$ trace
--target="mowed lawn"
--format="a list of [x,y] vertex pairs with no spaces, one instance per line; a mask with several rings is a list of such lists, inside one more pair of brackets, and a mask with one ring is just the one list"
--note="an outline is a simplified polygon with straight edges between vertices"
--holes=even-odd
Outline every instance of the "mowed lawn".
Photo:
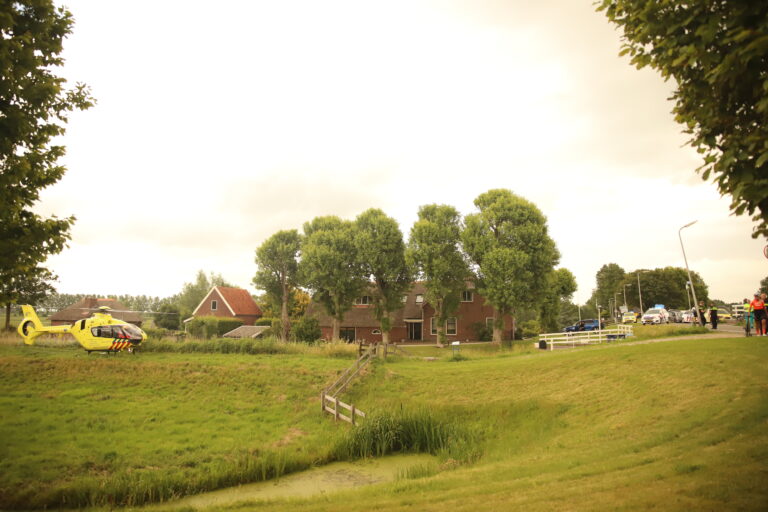
[[263,355],[126,353],[115,356],[89,355],[77,348],[9,346],[0,346],[0,508],[49,505],[121,502],[135,503],[257,479],[277,466],[283,471],[308,466],[327,455],[327,439],[339,430],[319,414],[319,391],[352,360],[308,356]]
[[[413,478],[307,499],[248,502],[230,506],[233,510],[641,510],[767,510],[768,502],[768,342],[757,338],[676,340],[642,345],[616,345],[550,352],[498,351],[488,346],[462,349],[463,361],[392,358],[385,364],[379,363],[343,397],[370,414],[402,408],[431,411],[477,434],[481,459],[470,465],[440,459],[437,475]],[[154,500],[163,493],[190,492],[183,482],[197,482],[198,488],[215,488],[258,476],[249,461],[274,460],[291,470],[326,461],[335,440],[350,427],[320,414],[318,390],[352,361],[308,354],[264,355],[146,353],[135,356],[89,356],[77,349],[0,346],[0,436],[0,483],[2,504],[41,503],[43,498],[102,496],[116,490],[133,493],[126,502]]]
[[[471,466],[444,471],[427,478],[406,480],[315,499],[258,503],[258,510],[467,510],[768,510],[768,342],[757,338],[730,339],[684,340],[638,345],[619,345],[514,356],[482,357],[456,362],[400,359],[377,367],[376,372],[351,391],[349,398],[363,408],[395,409],[402,405],[449,412],[454,419],[484,432],[483,459]],[[230,508],[248,510],[257,505],[247,503]]]

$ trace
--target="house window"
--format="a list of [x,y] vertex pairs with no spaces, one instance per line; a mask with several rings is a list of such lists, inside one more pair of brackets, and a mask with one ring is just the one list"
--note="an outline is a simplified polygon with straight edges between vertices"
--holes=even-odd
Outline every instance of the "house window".
[[359,306],[360,305],[371,305],[373,301],[372,302],[372,297],[368,296],[362,296],[355,299],[354,304]]
[[403,295],[402,298],[402,303],[407,303],[408,295]]
[[372,332],[372,334],[377,335],[382,334],[380,329],[373,329]]
[[418,304],[422,304],[424,301],[424,296],[421,294],[417,294],[415,298],[415,302]]
[[468,290],[466,290],[462,292],[461,301],[464,302],[473,302],[473,292]]
[[493,330],[494,318],[492,317],[487,317],[486,320],[486,328],[491,331]]
[[[457,335],[457,320],[454,316],[447,319],[445,327],[445,333],[448,335]],[[431,335],[437,335],[437,320],[435,316],[430,319],[431,323]]]
[[457,319],[454,317],[452,317],[447,319],[446,326],[446,334],[449,335],[456,335],[457,333]]
[[216,300],[212,300],[211,303],[211,311],[216,311],[217,309],[217,302]]

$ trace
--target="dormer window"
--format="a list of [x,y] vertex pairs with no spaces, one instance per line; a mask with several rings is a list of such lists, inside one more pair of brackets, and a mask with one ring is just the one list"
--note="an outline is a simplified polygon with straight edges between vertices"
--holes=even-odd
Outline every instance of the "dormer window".
[[424,296],[421,294],[417,294],[415,298],[415,302],[418,304],[422,304],[424,301]]
[[373,301],[371,296],[362,296],[355,299],[354,304],[354,305],[358,306],[362,306],[371,305]]
[[211,303],[211,311],[216,311],[217,309],[217,300],[212,300]]
[[473,302],[473,292],[468,290],[462,291],[461,302]]

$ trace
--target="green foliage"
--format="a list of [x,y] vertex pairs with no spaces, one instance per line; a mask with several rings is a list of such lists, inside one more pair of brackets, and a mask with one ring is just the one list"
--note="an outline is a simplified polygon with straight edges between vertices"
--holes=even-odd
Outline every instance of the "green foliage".
[[67,170],[56,162],[65,154],[65,147],[50,143],[65,132],[65,126],[71,111],[88,109],[94,103],[87,88],[80,83],[68,91],[64,88],[66,81],[53,73],[64,62],[61,56],[63,40],[71,31],[73,21],[70,13],[62,7],[56,8],[51,0],[25,1],[0,3],[0,130],[0,257],[0,303],[5,304],[18,301],[30,292],[33,283],[39,285],[34,295],[49,293],[51,287],[46,282],[54,278],[41,265],[49,255],[59,253],[70,238],[69,230],[75,219],[71,217],[60,219],[56,217],[43,218],[32,210],[42,190],[60,180]]
[[158,309],[159,315],[154,315],[153,319],[156,326],[165,329],[175,330],[180,328],[181,320],[178,307],[171,303],[167,302],[160,305]]
[[367,283],[365,270],[360,260],[355,242],[354,224],[334,216],[317,217],[304,225],[305,237],[299,271],[302,284],[314,292],[313,298],[323,306],[328,314],[334,319],[334,328],[333,337],[337,339],[339,326],[344,316]]
[[698,170],[706,181],[712,176],[722,194],[732,195],[731,210],[738,215],[749,213],[755,222],[753,237],[768,236],[768,140],[768,15],[768,3],[760,1],[743,1],[715,2],[708,0],[693,0],[686,2],[661,2],[654,0],[601,0],[598,9],[605,11],[608,18],[623,30],[623,48],[620,54],[629,54],[633,65],[639,68],[649,66],[659,71],[666,81],[672,77],[677,87],[673,94],[675,118],[691,136],[690,144],[703,156],[703,163]]
[[255,321],[254,325],[259,326],[271,326],[273,325],[273,321],[277,319],[269,317],[268,317],[262,317]]
[[479,451],[456,449],[467,444],[477,444],[478,436],[454,422],[442,417],[427,409],[405,410],[401,408],[392,412],[371,413],[358,427],[348,431],[346,436],[338,443],[334,450],[334,459],[345,460],[385,455],[398,452],[421,452],[435,454],[442,453],[452,455],[462,463],[473,462],[479,458]]
[[522,337],[526,339],[536,337],[542,332],[542,328],[540,324],[537,320],[529,320],[521,324],[521,331]]
[[478,291],[496,310],[496,329],[503,325],[503,317],[521,308],[535,308],[541,304],[551,280],[551,274],[560,257],[554,242],[549,236],[545,217],[535,205],[505,189],[493,189],[478,196],[474,202],[479,211],[466,216],[462,240],[465,250],[476,266],[479,280]]
[[215,286],[231,287],[231,285],[224,280],[222,276],[212,273],[208,277],[203,270],[199,270],[193,283],[184,283],[181,293],[172,300],[178,307],[183,319],[189,318],[193,312],[211,289]]
[[391,314],[402,307],[401,297],[412,287],[413,273],[406,261],[405,252],[405,244],[397,221],[378,209],[369,209],[358,216],[355,222],[355,239],[356,249],[365,274],[373,284],[372,295],[375,315],[379,322],[382,333],[388,333],[391,328]]
[[613,301],[616,292],[620,291],[621,287],[625,280],[626,273],[622,267],[615,263],[609,263],[602,266],[598,271],[596,275],[597,288],[593,291],[592,296],[589,300],[590,305],[594,306],[595,303],[599,304],[602,310],[608,310],[609,299]]
[[[686,286],[688,279],[687,271],[683,268],[675,267],[665,267],[641,272],[640,277],[642,297],[645,309],[657,304],[663,304],[669,309],[688,309]],[[699,274],[692,271],[691,274],[698,300],[708,301],[708,287]],[[631,308],[639,303],[636,287],[637,279],[637,271],[626,275],[625,283],[632,285],[634,293],[630,294],[630,288],[627,289],[627,298]]]
[[462,225],[460,215],[453,206],[432,204],[419,207],[417,220],[411,228],[410,237],[406,254],[410,265],[418,271],[426,289],[426,300],[434,309],[438,324],[438,342],[446,343],[445,324],[447,320],[456,310],[460,303],[460,293],[466,289],[466,281],[471,274],[461,249],[460,241]]
[[209,317],[197,317],[187,322],[187,333],[191,336],[196,338],[207,339],[218,337],[242,325],[243,321],[235,318],[230,318],[207,316]]
[[7,330],[13,329],[10,323],[10,314],[12,304],[28,304],[35,305],[40,302],[49,294],[55,291],[50,282],[57,278],[48,270],[39,266],[35,266],[22,273],[6,273],[4,277],[0,279],[0,303],[5,305],[6,312],[4,329]]
[[475,322],[470,326],[475,335],[475,339],[478,341],[492,341],[492,330],[488,328],[487,324],[484,322]]
[[568,269],[562,268],[555,271],[550,275],[549,282],[544,293],[544,297],[540,311],[540,322],[542,331],[549,332],[559,331],[562,321],[560,317],[561,310],[565,308],[570,303],[570,299],[577,288],[576,279]]
[[294,341],[307,342],[314,342],[320,339],[322,335],[318,319],[311,316],[303,316],[293,323],[291,333]]
[[760,286],[758,292],[761,293],[768,293],[768,276],[767,276],[760,281]]
[[298,274],[298,259],[301,246],[301,237],[296,229],[279,231],[263,242],[256,251],[256,258],[257,272],[252,281],[256,287],[265,291],[270,302],[280,305],[281,330],[279,331],[283,340],[287,340],[290,329],[290,323],[289,302],[297,284]]

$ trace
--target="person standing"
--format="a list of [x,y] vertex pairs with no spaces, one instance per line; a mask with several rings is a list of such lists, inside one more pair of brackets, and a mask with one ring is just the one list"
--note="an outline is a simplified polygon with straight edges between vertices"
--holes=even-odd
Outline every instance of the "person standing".
[[704,303],[704,301],[699,301],[698,309],[698,313],[699,321],[701,326],[705,326],[706,324],[706,320],[705,315],[706,307]]
[[749,299],[745,298],[743,302],[743,307],[745,323],[745,333],[746,337],[751,337],[751,329],[754,322],[752,307]]
[[718,321],[718,310],[717,306],[713,303],[711,301],[709,309],[710,320],[712,327],[713,331],[717,329]]
[[768,321],[766,317],[765,302],[758,293],[754,293],[754,299],[750,302],[754,318],[756,336],[768,336],[766,329]]

